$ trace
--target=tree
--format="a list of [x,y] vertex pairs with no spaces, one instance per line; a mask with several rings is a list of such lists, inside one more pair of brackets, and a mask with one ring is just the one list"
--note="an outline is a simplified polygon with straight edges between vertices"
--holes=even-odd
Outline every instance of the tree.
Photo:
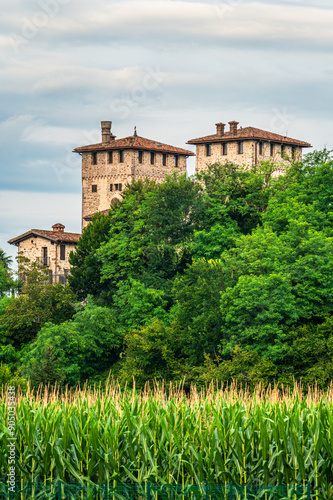
[[48,270],[41,267],[36,263],[28,264],[21,264],[21,269],[25,277],[25,281],[22,287],[22,293],[9,304],[2,316],[2,320],[0,328],[0,334],[7,338],[15,347],[19,347],[33,339],[45,323],[49,321],[59,324],[72,317],[75,312],[74,305],[76,298],[69,286],[64,286],[58,283],[52,285],[48,281]]
[[116,319],[112,311],[106,307],[96,306],[89,297],[85,308],[77,313],[73,318],[58,325],[47,323],[37,335],[36,339],[25,348],[23,355],[23,374],[31,379],[33,386],[41,383],[56,382],[60,384],[68,384],[72,386],[102,374],[108,372],[118,358],[122,348],[123,338],[116,330]]

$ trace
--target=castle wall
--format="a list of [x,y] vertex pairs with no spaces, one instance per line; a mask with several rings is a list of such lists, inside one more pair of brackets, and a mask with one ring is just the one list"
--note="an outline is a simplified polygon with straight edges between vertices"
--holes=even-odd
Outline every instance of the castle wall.
[[[215,163],[220,163],[224,164],[230,162],[242,166],[251,167],[255,165],[256,161],[259,163],[263,161],[272,161],[283,164],[289,163],[281,157],[281,145],[276,143],[273,147],[273,155],[271,155],[270,143],[263,141],[262,146],[262,154],[259,154],[259,143],[255,140],[243,140],[243,153],[239,155],[239,145],[238,141],[231,141],[227,143],[227,154],[223,155],[223,143],[211,143],[211,155],[207,156],[206,144],[198,144],[196,147],[196,172],[198,173],[208,168],[208,165]],[[284,154],[291,159],[292,155],[297,160],[302,160],[302,148],[296,147],[294,151],[292,146],[285,145],[284,150]],[[278,175],[283,172],[283,168],[275,174]]]
[[[124,161],[120,163],[120,154],[118,150],[113,151],[112,163],[109,162],[109,151],[97,152],[97,164],[93,164],[93,157],[92,153],[83,153],[82,158],[82,217],[92,214],[98,211],[103,211],[110,207],[112,198],[121,198],[120,183],[123,191],[126,184],[141,178],[147,178],[162,182],[166,176],[176,171],[180,173],[186,173],[186,155],[177,155],[178,159],[178,166],[175,168],[175,154],[165,154],[166,166],[163,165],[163,153],[155,152],[154,157],[154,164],[151,164],[151,151],[142,151],[142,163],[139,162],[139,150],[128,150],[124,149]],[[83,219],[82,226],[84,227],[89,223]],[[109,186],[112,185],[112,192]]]

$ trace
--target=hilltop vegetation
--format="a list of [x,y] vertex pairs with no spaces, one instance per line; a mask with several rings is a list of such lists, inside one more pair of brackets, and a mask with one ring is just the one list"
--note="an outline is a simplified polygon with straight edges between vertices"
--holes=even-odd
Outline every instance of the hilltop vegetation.
[[69,286],[40,284],[47,279],[39,268],[31,266],[22,294],[13,300],[4,295],[13,285],[4,255],[0,256],[0,361],[6,365],[7,375],[31,379],[33,384],[52,382],[75,385],[88,379],[91,383],[105,380],[110,371],[123,384],[131,384],[134,376],[139,386],[155,379],[185,380],[185,388],[194,382],[201,386],[213,379],[225,382],[235,380],[253,387],[260,382],[265,386],[274,381],[292,386],[296,380],[326,388],[333,377],[333,160],[328,150],[308,154],[302,163],[290,163],[284,175],[277,178],[273,174],[279,166],[268,162],[244,171],[231,164],[215,165],[196,179],[172,176],[161,184],[139,181],[132,184],[123,191],[123,201],[112,206],[107,216],[97,214],[85,230],[71,259],[73,267]]

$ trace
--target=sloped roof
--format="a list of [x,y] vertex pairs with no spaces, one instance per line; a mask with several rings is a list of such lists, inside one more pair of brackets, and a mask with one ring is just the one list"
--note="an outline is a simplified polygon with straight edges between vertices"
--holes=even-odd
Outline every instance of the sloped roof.
[[103,215],[108,215],[110,209],[105,209],[107,210],[103,210],[89,214],[83,217],[83,219],[87,221],[91,221],[94,214],[99,213]]
[[131,149],[146,150],[155,152],[159,151],[164,153],[179,154],[189,156],[194,156],[193,152],[187,150],[162,143],[161,142],[148,139],[135,135],[124,138],[113,140],[106,144],[101,143],[75,148],[74,151],[78,153],[87,152],[101,151],[108,150]]
[[9,240],[8,243],[18,246],[20,242],[33,237],[40,237],[58,243],[70,243],[77,244],[77,243],[81,236],[81,234],[77,233],[71,233],[65,232],[34,229],[29,230],[29,231]]
[[293,145],[301,147],[311,147],[311,144],[306,142],[295,139],[277,134],[252,127],[246,127],[237,129],[237,133],[233,134],[229,131],[224,133],[224,135],[220,136],[214,134],[195,139],[192,139],[187,142],[187,144],[197,144],[206,143],[221,142],[234,141],[254,139],[280,143],[282,144]]

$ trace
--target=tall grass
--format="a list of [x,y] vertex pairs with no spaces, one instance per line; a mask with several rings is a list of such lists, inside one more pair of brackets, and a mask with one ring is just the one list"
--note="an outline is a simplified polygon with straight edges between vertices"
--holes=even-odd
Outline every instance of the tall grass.
[[[321,393],[315,388],[310,388],[304,395],[301,387],[296,387],[291,391],[274,388],[263,390],[259,387],[252,393],[234,386],[222,387],[211,385],[199,393],[194,386],[187,396],[180,385],[166,387],[157,384],[150,390],[148,386],[141,392],[120,389],[115,382],[110,382],[105,389],[78,389],[74,392],[44,389],[34,393],[29,389],[26,394],[17,394],[16,455],[20,480],[47,482],[59,479],[67,482],[88,479],[94,482],[112,481],[119,482],[142,482],[146,480],[187,485],[200,482],[219,483],[229,480],[236,484],[290,485],[310,483],[317,496],[328,493],[333,482],[333,386],[325,393]],[[0,480],[5,481],[8,470],[7,396],[4,389],[0,402]]]

